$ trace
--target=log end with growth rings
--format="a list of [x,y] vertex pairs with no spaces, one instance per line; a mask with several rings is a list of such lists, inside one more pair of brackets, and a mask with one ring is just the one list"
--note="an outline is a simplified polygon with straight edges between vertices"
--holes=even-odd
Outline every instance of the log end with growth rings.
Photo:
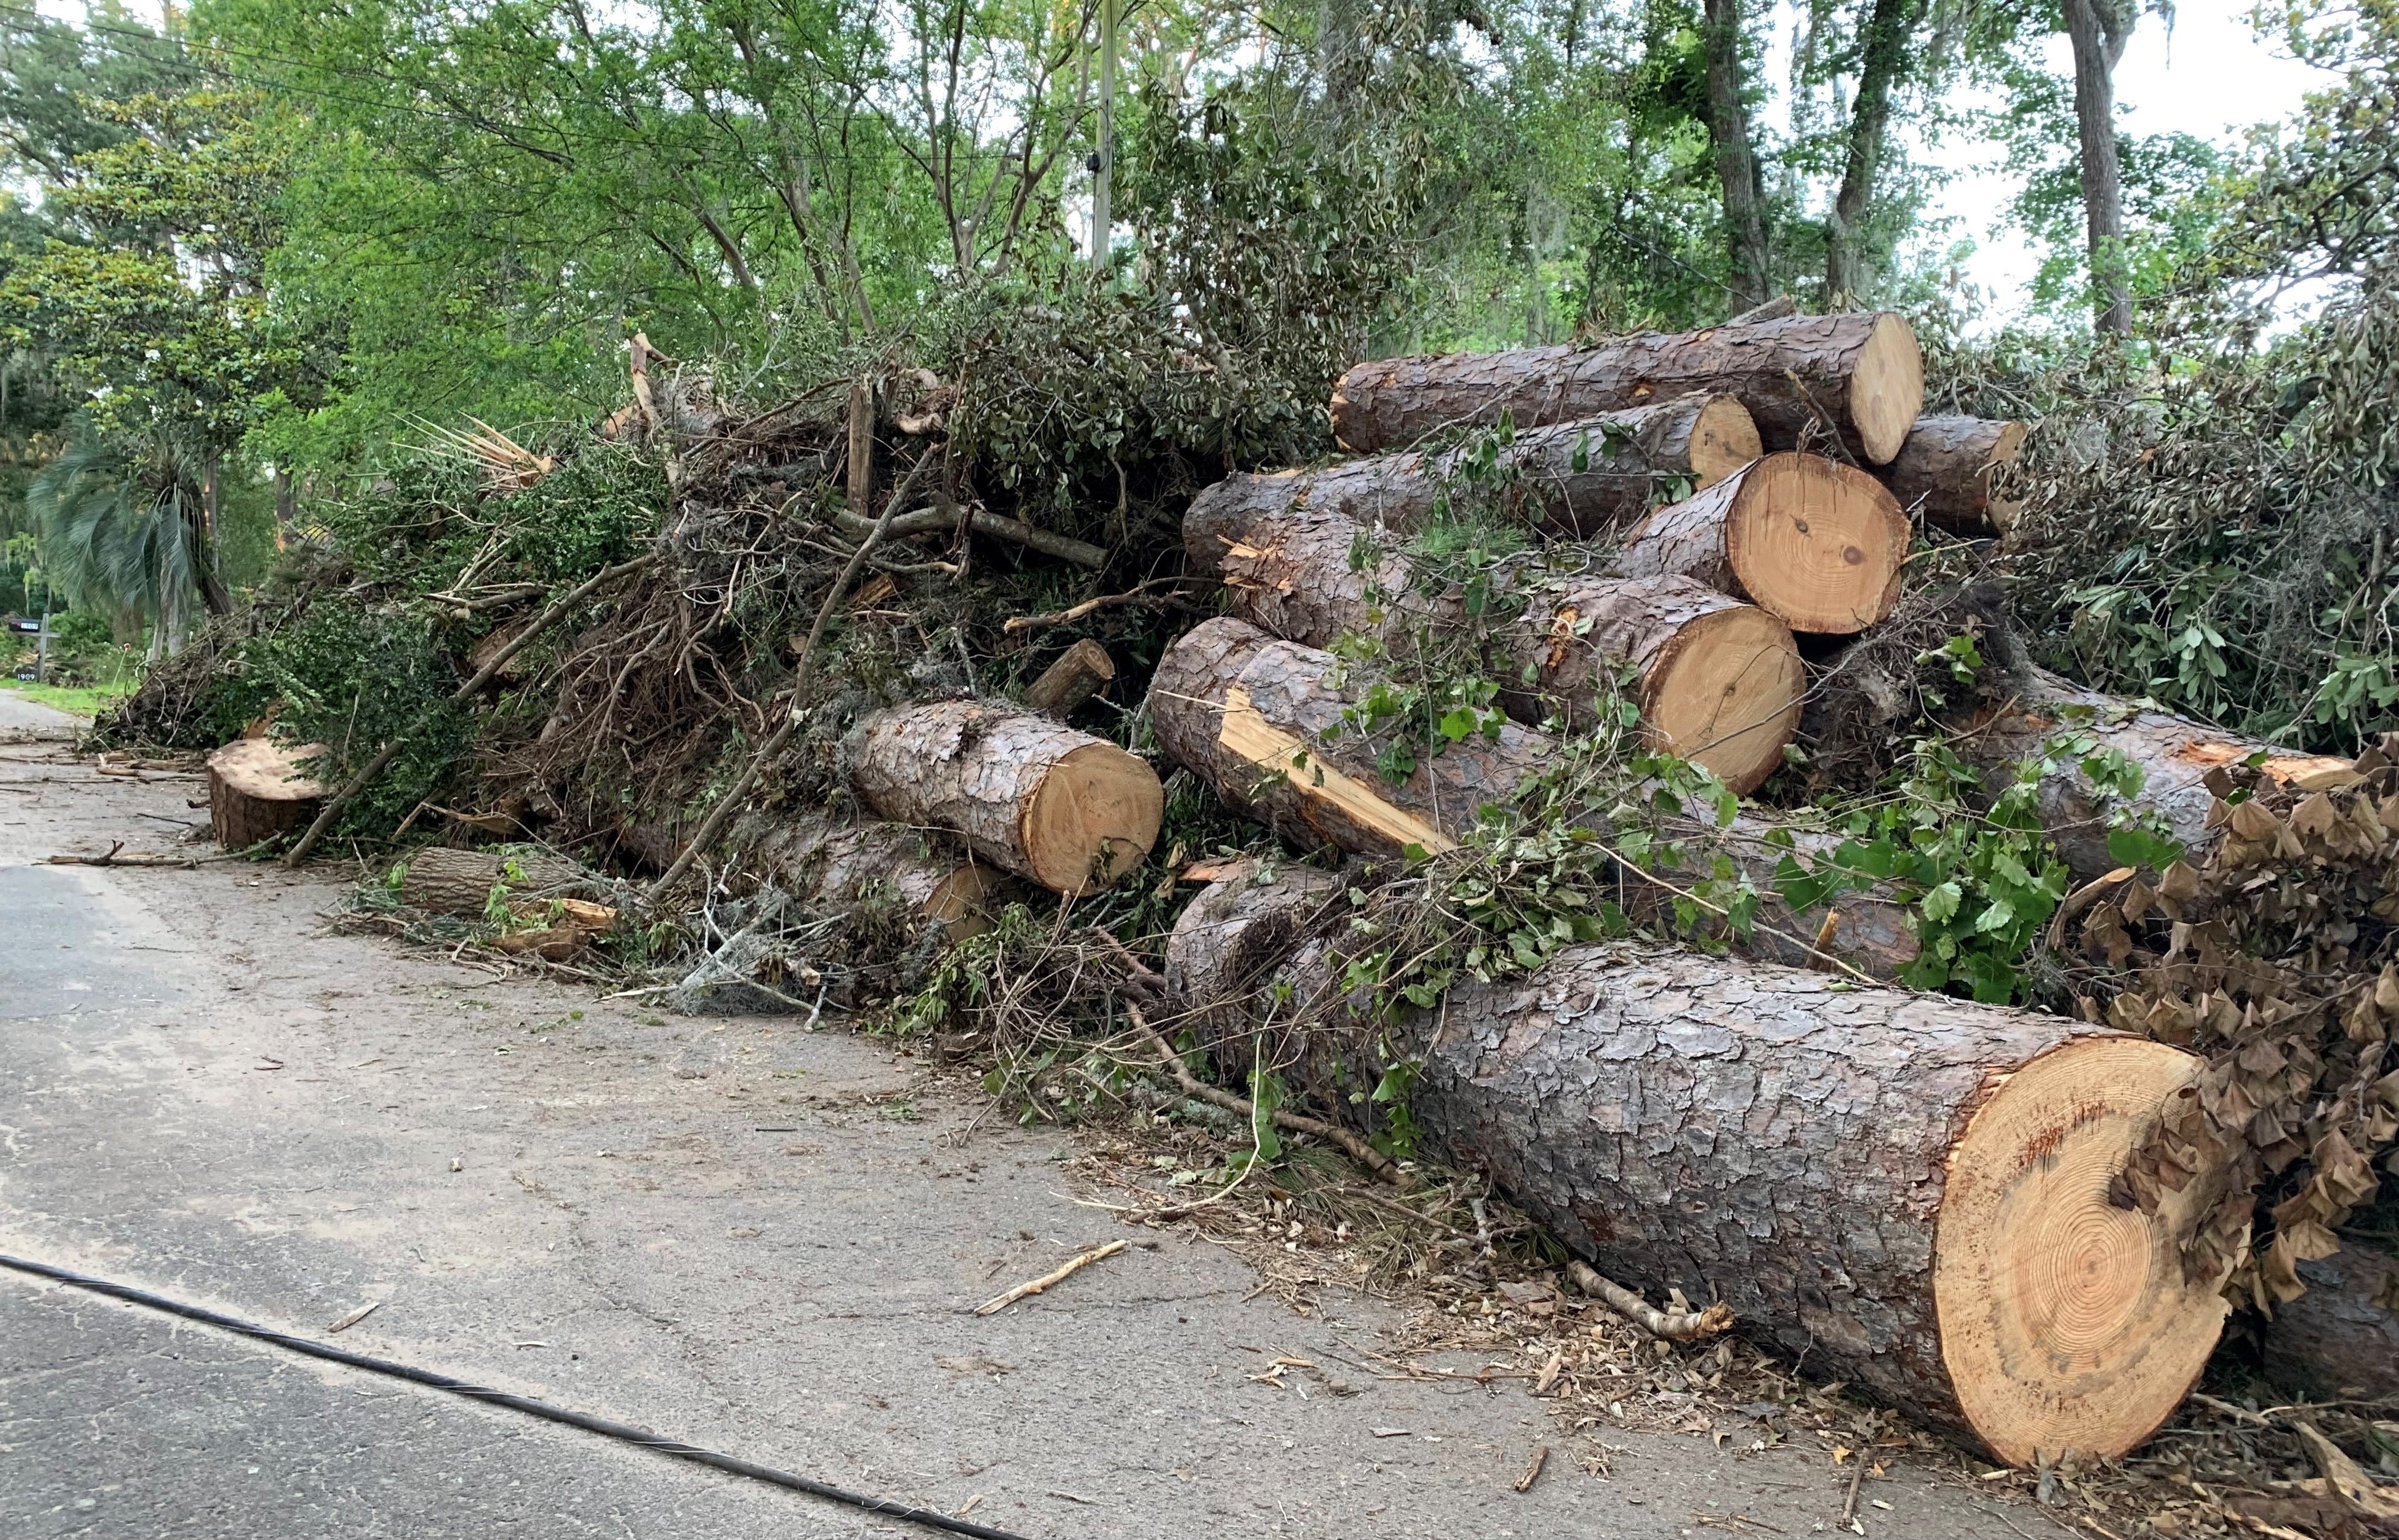
[[1920,349],[1911,326],[1896,313],[1878,314],[1850,378],[1848,408],[1864,454],[1874,464],[1888,464],[1898,455],[1917,420],[1923,400],[1923,366]]
[[1887,616],[1896,603],[1911,536],[1909,522],[1891,491],[1866,473],[1816,455],[1786,452],[1765,457],[1747,471],[1728,515],[1724,535],[1726,559],[1746,596],[1801,632],[1854,634]]
[[2227,1308],[2214,1279],[2187,1280],[2176,1237],[2198,1203],[2199,1182],[2154,1215],[2111,1202],[2110,1187],[2169,1100],[2189,1084],[2200,1061],[2170,1046],[2127,1036],[2077,1038],[2022,1065],[1980,1104],[1951,1154],[1936,1234],[1933,1279],[1944,1361],[1966,1422],[1999,1458],[2020,1466],[2074,1452],[2114,1458],[2144,1441],[2187,1396],[2217,1341]]
[[1755,420],[1737,397],[1728,394],[1709,395],[1691,427],[1687,454],[1695,491],[1703,490],[1728,477],[1765,453]]
[[1706,614],[1681,628],[1642,673],[1640,701],[1645,728],[1657,747],[1709,769],[1740,796],[1754,791],[1783,763],[1783,750],[1796,732],[1807,686],[1805,669],[1788,627],[1760,608],[1734,603]]
[[1163,817],[1163,792],[1159,777],[1146,763],[1109,742],[1091,742],[1070,751],[1054,763],[1019,811],[1018,839],[1033,868],[1029,875],[1058,893],[1080,895],[1103,889],[1143,860],[1157,838]]

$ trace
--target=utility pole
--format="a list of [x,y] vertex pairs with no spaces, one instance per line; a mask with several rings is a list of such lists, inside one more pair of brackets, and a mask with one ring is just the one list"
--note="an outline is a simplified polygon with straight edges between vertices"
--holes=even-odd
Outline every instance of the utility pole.
[[1112,236],[1111,194],[1112,190],[1114,105],[1118,46],[1118,0],[1101,0],[1101,51],[1099,83],[1099,142],[1091,162],[1092,172],[1091,254],[1094,270],[1103,273],[1108,269]]

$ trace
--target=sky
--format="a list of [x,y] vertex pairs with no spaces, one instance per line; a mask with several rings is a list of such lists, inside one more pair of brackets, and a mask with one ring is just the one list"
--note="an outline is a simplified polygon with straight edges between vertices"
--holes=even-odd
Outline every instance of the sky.
[[[2180,0],[2171,31],[2158,16],[2144,16],[2115,74],[2121,125],[2132,136],[2181,132],[2224,143],[2235,142],[2254,124],[2281,120],[2297,109],[2305,94],[2331,87],[2333,78],[2257,40],[2251,27],[2248,0]],[[1962,142],[1934,148],[1925,157],[1953,172],[1955,178],[1935,201],[1932,213],[1956,219],[1958,233],[1975,240],[1978,250],[1966,266],[1970,281],[1989,291],[1993,321],[2021,311],[2040,258],[2021,233],[1997,225],[2015,189],[2013,181],[1986,167],[1998,158],[1992,145]],[[2071,70],[2067,42],[2061,34],[2051,39],[2051,67],[2066,76]]]

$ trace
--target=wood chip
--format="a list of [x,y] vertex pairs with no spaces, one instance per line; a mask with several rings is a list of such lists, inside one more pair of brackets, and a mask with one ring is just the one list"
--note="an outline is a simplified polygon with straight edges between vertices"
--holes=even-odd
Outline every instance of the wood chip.
[[1404,1428],[1377,1426],[1371,1429],[1371,1433],[1374,1438],[1380,1439],[1410,1436],[1410,1430]]

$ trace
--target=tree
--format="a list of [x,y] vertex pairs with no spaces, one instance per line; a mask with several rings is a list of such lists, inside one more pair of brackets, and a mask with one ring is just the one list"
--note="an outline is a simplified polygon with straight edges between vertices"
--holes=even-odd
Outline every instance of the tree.
[[1736,307],[1747,308],[1770,298],[1772,280],[1764,209],[1764,186],[1752,138],[1747,101],[1746,34],[1740,0],[1703,0],[1708,120],[1721,195],[1731,277],[1730,288]]
[[2065,28],[2070,41],[2074,71],[2074,101],[2095,330],[2102,334],[2128,335],[2132,329],[2131,297],[2123,267],[2123,217],[2121,174],[2115,116],[2113,73],[2126,48],[2138,13],[2133,0],[2060,0]]
[[26,506],[38,533],[47,580],[78,605],[123,620],[154,617],[153,657],[179,650],[196,598],[212,614],[223,614],[231,604],[210,558],[204,476],[214,460],[161,430],[132,440],[87,431],[33,480]]
[[1856,94],[1848,130],[1843,173],[1826,219],[1825,306],[1829,309],[1850,308],[1862,299],[1865,289],[1863,223],[1885,157],[1885,146],[1893,91],[1906,75],[1911,45],[1925,17],[1926,0],[1872,0],[1859,42]]

